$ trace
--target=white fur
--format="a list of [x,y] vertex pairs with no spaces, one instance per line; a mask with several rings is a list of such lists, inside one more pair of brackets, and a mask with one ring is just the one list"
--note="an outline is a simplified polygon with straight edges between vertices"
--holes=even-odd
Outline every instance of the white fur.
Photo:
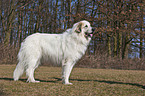
[[[19,79],[19,78],[23,73],[25,70],[28,77],[28,82],[38,82],[40,81],[35,81],[34,76],[34,71],[38,66],[41,62],[39,61],[44,60],[46,60],[51,62],[54,64],[61,64],[62,66],[62,80],[64,84],[72,84],[70,83],[69,82],[69,77],[72,69],[75,64],[84,54],[91,39],[90,37],[86,38],[85,36],[85,32],[90,33],[92,32],[92,27],[91,27],[89,22],[84,20],[74,24],[72,28],[67,30],[62,34],[52,34],[36,33],[29,36],[22,42],[20,50],[18,54],[18,61],[19,61],[14,72],[13,77],[15,81]],[[80,33],[78,33],[79,29],[79,27],[81,28]],[[87,26],[87,27],[84,26],[88,25]]]

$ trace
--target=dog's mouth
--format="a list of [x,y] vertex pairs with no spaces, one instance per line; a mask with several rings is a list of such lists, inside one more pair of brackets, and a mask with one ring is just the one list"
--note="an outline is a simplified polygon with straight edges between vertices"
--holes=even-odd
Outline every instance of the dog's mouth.
[[85,34],[86,39],[91,38],[92,38],[95,30],[95,28],[92,28],[92,32],[88,33],[87,31]]
[[89,37],[90,39],[93,35],[93,31],[92,33],[85,33],[85,37],[88,38]]

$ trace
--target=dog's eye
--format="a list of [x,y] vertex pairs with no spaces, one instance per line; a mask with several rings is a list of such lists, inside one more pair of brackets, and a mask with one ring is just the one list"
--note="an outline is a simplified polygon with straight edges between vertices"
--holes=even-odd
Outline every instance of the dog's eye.
[[87,28],[88,26],[89,25],[84,26]]

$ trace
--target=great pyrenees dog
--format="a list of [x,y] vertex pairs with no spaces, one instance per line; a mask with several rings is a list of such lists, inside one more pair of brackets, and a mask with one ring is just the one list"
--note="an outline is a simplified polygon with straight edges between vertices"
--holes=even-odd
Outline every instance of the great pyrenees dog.
[[36,33],[29,36],[22,42],[20,50],[18,54],[18,63],[15,70],[14,69],[13,77],[16,82],[25,71],[27,76],[28,77],[27,82],[39,82],[34,79],[34,72],[37,67],[38,67],[42,60],[46,60],[54,64],[61,64],[62,66],[62,83],[65,84],[73,84],[69,82],[69,77],[72,69],[75,64],[85,53],[85,52],[93,34],[93,29],[88,21],[86,21],[84,20],[74,24],[72,28],[66,30],[64,33],[60,34],[54,34]]

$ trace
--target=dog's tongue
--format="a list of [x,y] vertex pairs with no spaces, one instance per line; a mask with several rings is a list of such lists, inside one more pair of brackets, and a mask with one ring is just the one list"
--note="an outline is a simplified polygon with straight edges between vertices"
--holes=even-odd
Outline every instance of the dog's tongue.
[[91,38],[93,35],[94,34],[90,34]]

